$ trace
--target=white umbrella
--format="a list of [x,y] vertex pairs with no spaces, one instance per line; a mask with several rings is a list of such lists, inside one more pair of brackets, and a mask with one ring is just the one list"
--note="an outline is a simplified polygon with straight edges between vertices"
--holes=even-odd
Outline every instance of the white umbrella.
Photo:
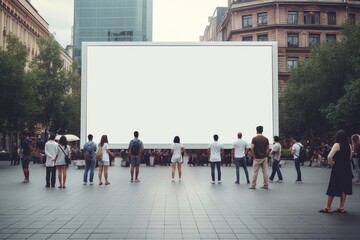
[[[77,141],[81,139],[75,135],[71,134],[66,134],[63,136],[65,136],[68,142],[75,141]],[[61,139],[59,138],[64,135],[58,135],[55,137],[55,141],[56,139],[57,141]]]

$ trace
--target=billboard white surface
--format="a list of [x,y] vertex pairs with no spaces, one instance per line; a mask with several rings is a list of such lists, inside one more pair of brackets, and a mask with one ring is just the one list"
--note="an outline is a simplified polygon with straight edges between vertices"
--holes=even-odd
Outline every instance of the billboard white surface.
[[228,43],[221,42],[217,43],[111,43],[84,43],[82,49],[82,79],[81,144],[85,143],[88,133],[94,134],[94,142],[99,142],[102,135],[107,134],[112,148],[127,148],[135,130],[139,131],[140,137],[146,148],[169,148],[175,135],[180,136],[182,143],[188,148],[206,148],[212,140],[213,134],[219,134],[219,141],[230,147],[238,132],[243,132],[243,139],[249,141],[256,134],[255,129],[258,125],[264,126],[264,135],[271,140],[273,135],[278,133],[278,88],[277,65],[277,44],[272,42],[240,43]]

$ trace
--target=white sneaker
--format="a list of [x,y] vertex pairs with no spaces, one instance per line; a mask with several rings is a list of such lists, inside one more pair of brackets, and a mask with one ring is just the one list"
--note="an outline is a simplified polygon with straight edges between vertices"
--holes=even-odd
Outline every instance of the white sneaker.
[[218,181],[218,185],[219,184],[223,183],[220,181],[222,180]]
[[172,178],[172,182],[175,182],[174,178],[173,180]]
[[274,181],[269,179],[270,184],[271,183],[274,183]]
[[93,185],[93,182],[90,182],[90,185]]
[[302,181],[298,180],[296,180],[295,183],[302,183]]
[[181,179],[179,179],[179,182],[181,182]]
[[277,183],[283,183],[283,180],[276,180],[278,181],[274,181]]
[[87,185],[87,182],[83,182],[83,185]]
[[209,183],[214,184],[215,184],[215,181],[212,181]]

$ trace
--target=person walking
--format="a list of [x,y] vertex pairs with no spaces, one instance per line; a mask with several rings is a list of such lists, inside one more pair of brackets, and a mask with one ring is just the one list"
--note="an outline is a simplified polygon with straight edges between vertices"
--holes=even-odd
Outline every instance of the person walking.
[[110,183],[108,180],[108,171],[110,160],[110,155],[112,155],[112,153],[109,148],[108,138],[107,135],[102,135],[101,140],[99,144],[99,149],[101,146],[102,152],[102,160],[100,161],[98,175],[99,181],[99,185],[103,185],[102,179],[102,175],[104,172],[105,184],[105,185],[109,185]]
[[97,149],[97,145],[93,142],[93,136],[94,135],[90,134],[88,136],[88,142],[84,144],[83,151],[84,149],[85,161],[85,169],[83,177],[83,184],[86,185],[87,185],[88,179],[88,174],[90,170],[90,174],[89,179],[90,185],[93,185],[94,169],[95,169],[96,161],[96,157],[95,153]]
[[180,138],[179,136],[175,136],[171,147],[171,151],[172,157],[171,156],[172,170],[172,182],[176,181],[174,179],[176,168],[177,165],[179,180],[179,182],[181,182],[182,170],[182,164],[183,160],[182,155],[184,152],[184,148],[180,142]]
[[268,139],[264,136],[262,135],[263,131],[263,126],[258,126],[256,127],[257,135],[252,139],[251,150],[253,157],[254,155],[253,166],[253,178],[251,187],[248,189],[256,189],[257,178],[260,167],[261,167],[263,175],[263,180],[264,180],[263,184],[262,189],[268,189],[269,180],[268,178],[267,169],[268,163],[267,165],[268,159],[269,147],[269,143]]
[[128,151],[129,151],[131,155],[131,159],[130,164],[131,164],[130,169],[131,180],[129,181],[133,182],[134,180],[134,168],[135,170],[135,182],[140,182],[139,178],[138,180],[139,171],[140,159],[141,155],[144,151],[144,147],[142,141],[138,139],[139,135],[139,133],[140,132],[136,131],[134,133],[134,139],[131,140],[129,144]]
[[56,173],[55,160],[57,153],[58,149],[58,145],[55,141],[55,135],[51,134],[49,139],[50,140],[46,142],[45,147],[45,152],[46,160],[45,164],[46,168],[46,183],[45,187],[49,188],[51,183],[51,187],[55,187],[56,177]]
[[232,150],[231,154],[232,160],[235,164],[236,170],[236,179],[235,184],[239,184],[240,176],[239,170],[240,166],[242,166],[246,175],[247,183],[248,184],[250,183],[249,178],[248,169],[247,171],[246,153],[248,149],[248,144],[246,141],[242,140],[242,134],[240,131],[237,135],[238,139],[234,142],[232,146]]
[[297,174],[297,178],[295,181],[295,183],[302,183],[302,179],[300,166],[301,164],[299,159],[300,153],[301,148],[305,147],[300,143],[300,138],[297,136],[295,136],[294,139],[294,143],[291,148],[291,153],[293,156],[294,161],[295,163],[295,167]]
[[29,164],[32,158],[31,155],[31,153],[33,150],[32,142],[30,138],[26,133],[22,133],[20,139],[21,137],[21,158],[22,166],[24,177],[23,183],[29,183],[29,179],[30,173],[29,168]]
[[66,188],[66,184],[67,174],[68,164],[67,164],[65,159],[66,157],[71,158],[71,152],[70,147],[67,140],[65,136],[61,136],[59,140],[59,142],[57,150],[57,154],[55,160],[55,166],[57,167],[58,171],[58,176],[59,184],[58,188]]
[[332,202],[335,196],[340,197],[340,204],[338,209],[333,212],[340,213],[346,213],[345,207],[346,195],[352,195],[352,181],[351,158],[351,147],[349,143],[347,134],[344,130],[340,130],[336,133],[335,142],[328,156],[328,163],[332,168],[328,188],[326,193],[327,197],[326,207],[320,210],[319,212],[324,213],[328,213],[332,212],[331,209]]
[[275,182],[279,183],[282,183],[283,181],[282,173],[281,173],[279,165],[280,161],[281,153],[281,145],[279,141],[280,140],[279,136],[274,136],[274,144],[271,150],[270,155],[273,158],[272,171],[271,175],[269,179],[270,182],[273,182],[276,172],[278,175],[278,180]]
[[214,184],[215,184],[215,167],[216,165],[218,176],[218,182],[220,185],[221,181],[221,158],[223,155],[224,151],[223,146],[222,144],[218,142],[218,138],[219,138],[217,134],[216,133],[213,137],[214,142],[212,142],[209,146],[207,153],[207,154],[209,158],[211,169],[211,175],[212,179],[211,183]]

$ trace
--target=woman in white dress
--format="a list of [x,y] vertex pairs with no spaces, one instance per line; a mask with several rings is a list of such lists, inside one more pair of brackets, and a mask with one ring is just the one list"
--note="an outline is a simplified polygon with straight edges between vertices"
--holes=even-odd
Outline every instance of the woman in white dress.
[[109,146],[108,139],[107,135],[103,135],[99,144],[99,149],[101,146],[102,150],[102,159],[103,160],[99,161],[99,169],[98,173],[99,181],[99,185],[103,185],[102,179],[102,175],[104,172],[105,184],[105,185],[109,185],[110,183],[108,180],[108,169],[110,161],[110,155],[112,155],[112,153],[109,149]]
[[68,146],[68,142],[65,136],[61,136],[59,142],[57,150],[57,152],[55,160],[55,166],[56,166],[58,170],[59,188],[63,188],[67,187],[65,186],[67,175],[67,171],[68,165],[66,164],[65,157],[66,156],[70,158],[71,158],[71,153],[70,146]]
[[177,136],[174,137],[173,143],[171,147],[172,159],[171,157],[172,167],[172,182],[174,182],[174,178],[176,169],[176,165],[177,165],[179,178],[179,182],[181,182],[181,178],[182,172],[181,168],[182,164],[182,155],[184,151],[184,148],[180,142],[180,138]]

